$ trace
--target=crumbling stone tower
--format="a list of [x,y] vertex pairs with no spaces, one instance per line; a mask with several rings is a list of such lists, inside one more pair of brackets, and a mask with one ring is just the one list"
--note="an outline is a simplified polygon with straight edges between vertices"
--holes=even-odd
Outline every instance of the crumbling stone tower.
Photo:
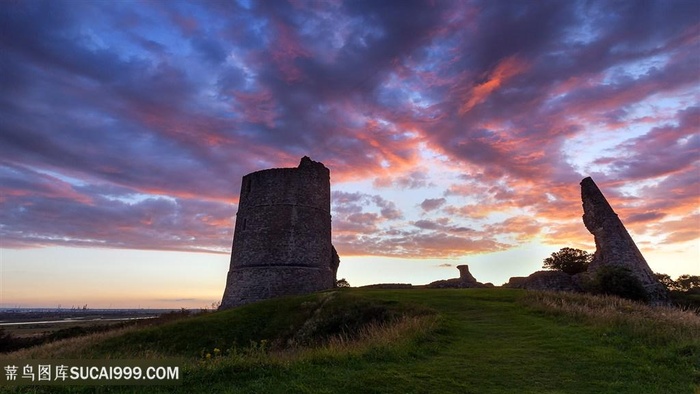
[[244,176],[242,182],[238,209],[234,232],[233,245],[227,282],[220,308],[225,309],[261,300],[288,295],[304,294],[331,288],[335,285],[339,258],[331,242],[330,188],[330,171],[323,164],[304,157],[297,168],[279,168],[257,171]]

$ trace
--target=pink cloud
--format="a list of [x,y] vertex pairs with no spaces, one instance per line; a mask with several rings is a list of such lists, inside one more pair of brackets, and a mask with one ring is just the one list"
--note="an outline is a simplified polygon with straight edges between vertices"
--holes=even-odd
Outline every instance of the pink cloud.
[[299,38],[296,31],[282,21],[273,19],[271,23],[276,33],[270,50],[273,61],[283,76],[284,80],[288,83],[296,82],[303,78],[303,71],[295,64],[297,59],[310,57],[310,52],[304,47]]

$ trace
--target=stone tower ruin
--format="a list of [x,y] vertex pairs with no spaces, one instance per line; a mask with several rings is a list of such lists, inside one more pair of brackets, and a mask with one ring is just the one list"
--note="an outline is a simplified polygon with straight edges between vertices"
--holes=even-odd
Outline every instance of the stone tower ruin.
[[304,157],[297,168],[278,168],[262,170],[245,175],[242,180],[238,211],[235,225],[230,267],[220,308],[225,309],[278,296],[305,294],[335,287],[339,258],[331,242],[330,185],[330,171],[323,164]]

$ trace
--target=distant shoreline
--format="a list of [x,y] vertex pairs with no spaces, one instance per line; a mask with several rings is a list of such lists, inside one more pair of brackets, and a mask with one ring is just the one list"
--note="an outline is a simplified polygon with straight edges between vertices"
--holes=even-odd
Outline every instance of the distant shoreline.
[[[0,310],[0,314],[5,313],[106,313],[129,312],[140,312],[165,313],[173,311],[180,311],[182,308],[90,308],[86,309],[78,308],[30,308],[18,307],[14,308],[6,307],[2,307]],[[184,308],[185,309],[192,309],[190,308]]]
[[124,321],[139,320],[155,318],[158,316],[143,316],[141,317],[134,317],[112,318],[108,318],[96,317],[92,318],[80,319],[68,318],[60,320],[18,321],[10,321],[0,320],[0,327],[7,326],[32,325],[33,324],[37,325],[46,324],[60,324],[92,322],[109,322]]
[[84,309],[55,309],[33,308],[16,309],[0,309],[0,327],[7,327],[29,325],[69,324],[73,324],[103,322],[107,323],[155,318],[163,314],[179,310],[175,309]]

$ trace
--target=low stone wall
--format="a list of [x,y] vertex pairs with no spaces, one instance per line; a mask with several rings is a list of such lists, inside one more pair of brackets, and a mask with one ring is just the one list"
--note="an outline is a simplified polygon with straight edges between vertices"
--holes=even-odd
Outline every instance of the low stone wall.
[[573,276],[567,274],[561,271],[538,271],[527,277],[512,277],[504,287],[534,290],[559,291],[568,291],[579,292],[581,289],[576,282]]

